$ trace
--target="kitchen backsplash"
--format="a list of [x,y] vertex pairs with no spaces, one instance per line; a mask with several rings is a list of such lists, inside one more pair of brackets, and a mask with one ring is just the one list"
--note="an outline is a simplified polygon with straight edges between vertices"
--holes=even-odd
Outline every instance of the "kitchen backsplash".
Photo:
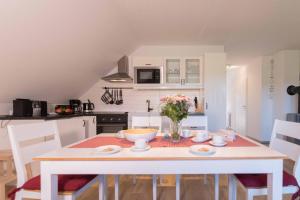
[[[132,85],[126,84],[111,84],[101,80],[100,80],[83,95],[79,98],[85,103],[89,98],[95,105],[95,111],[115,111],[138,112],[147,112],[147,105],[146,101],[148,98],[151,102],[151,107],[154,108],[153,112],[160,112],[160,98],[167,95],[173,95],[180,94],[189,96],[192,100],[196,97],[198,97],[200,103],[203,96],[203,90],[141,90],[127,89],[123,90],[123,97],[124,103],[121,105],[110,104],[106,104],[101,101],[101,97],[105,90],[103,88],[104,86],[111,87],[127,87]],[[196,110],[192,106],[191,111]]]

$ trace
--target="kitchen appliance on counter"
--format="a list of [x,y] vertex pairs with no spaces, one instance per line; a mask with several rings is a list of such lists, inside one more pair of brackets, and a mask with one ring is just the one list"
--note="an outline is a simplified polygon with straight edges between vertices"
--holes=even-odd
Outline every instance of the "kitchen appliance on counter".
[[135,83],[138,84],[160,84],[161,80],[161,71],[160,67],[153,67],[149,68],[143,67],[136,67],[135,70]]
[[93,111],[95,107],[93,103],[92,104],[90,100],[88,100],[88,103],[83,103],[83,112],[85,113],[89,113],[93,112]]
[[31,116],[46,116],[48,115],[47,108],[47,102],[45,101],[32,101],[32,103],[33,115]]
[[29,99],[22,99],[18,98],[14,100],[13,101],[13,116],[18,117],[22,117],[41,116],[47,116],[47,102],[45,101],[33,101]]
[[108,112],[106,113],[102,113],[96,114],[97,128],[97,134],[108,133],[117,133],[118,131],[128,129],[128,114],[127,112],[121,113],[123,112],[119,113]]
[[70,105],[74,113],[80,113],[82,112],[81,101],[77,99],[73,99],[69,100]]

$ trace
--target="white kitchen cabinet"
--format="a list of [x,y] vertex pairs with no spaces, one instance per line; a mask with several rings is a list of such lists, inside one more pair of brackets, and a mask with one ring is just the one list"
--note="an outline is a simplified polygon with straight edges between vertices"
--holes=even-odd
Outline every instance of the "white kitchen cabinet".
[[226,128],[226,53],[207,53],[204,58],[205,74],[204,78],[205,80],[204,86],[205,90],[204,89],[205,97],[205,113],[208,118],[208,129],[211,131],[215,131]]
[[97,134],[96,121],[96,116],[86,116],[88,117],[84,117],[85,125],[85,138],[87,138],[95,136]]
[[133,57],[132,60],[132,66],[135,67],[148,67],[146,66],[152,67],[150,66],[154,67],[158,67],[163,66],[163,58],[161,57]]
[[176,58],[165,58],[164,61],[164,76],[165,84],[169,85],[197,85],[202,86],[203,84],[203,59],[200,57],[193,57],[189,58],[185,57],[181,57]]
[[62,146],[65,146],[79,141],[85,139],[86,135],[85,118],[83,117],[75,117],[73,118],[65,119],[61,119],[57,120],[57,123],[61,139]]
[[11,149],[10,142],[8,134],[7,126],[10,125],[26,124],[31,123],[35,123],[42,122],[45,120],[0,120],[0,125],[1,123],[0,130],[0,149]]

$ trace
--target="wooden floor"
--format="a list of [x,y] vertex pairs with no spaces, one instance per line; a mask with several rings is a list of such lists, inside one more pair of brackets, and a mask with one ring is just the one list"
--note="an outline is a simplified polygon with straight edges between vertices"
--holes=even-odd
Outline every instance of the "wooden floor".
[[[181,200],[214,200],[214,181],[213,176],[208,175],[208,180],[207,184],[204,184],[203,177],[198,175],[196,176],[183,177],[181,184]],[[121,176],[120,181],[120,191],[119,198],[121,200],[152,200],[152,182],[151,178],[144,177],[138,178],[136,184],[133,184],[132,177],[130,176]],[[158,200],[175,200],[175,180],[174,176],[168,176],[162,180],[164,180],[162,185],[158,187]],[[88,190],[79,197],[78,200],[96,200],[98,197],[98,187],[99,186],[95,185]],[[227,180],[228,182],[227,175],[221,175],[219,187],[220,187],[220,200],[227,200],[228,188]],[[113,177],[109,176],[108,179],[108,200],[114,200],[114,196]],[[245,193],[238,187],[238,191],[237,200],[245,200]],[[285,167],[290,172],[293,166],[288,163]],[[267,197],[259,197],[254,200],[265,200]],[[284,200],[290,200],[291,196],[284,196]],[[7,187],[7,190],[11,190],[12,188]]]

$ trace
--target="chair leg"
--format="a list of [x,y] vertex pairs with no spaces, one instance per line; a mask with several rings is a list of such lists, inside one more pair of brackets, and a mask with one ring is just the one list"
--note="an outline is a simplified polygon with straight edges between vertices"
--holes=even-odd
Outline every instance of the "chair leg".
[[234,175],[228,175],[228,199],[231,200],[236,200],[237,196],[237,188],[236,177],[235,179]]
[[102,175],[100,176],[99,177],[99,199],[102,200],[106,200],[106,188],[107,190],[106,185],[106,176]]
[[180,179],[181,175],[177,174],[176,177],[176,200],[180,200]]
[[152,181],[153,193],[153,200],[156,200],[157,198],[157,175],[153,175],[152,177]]
[[137,182],[137,176],[135,175],[133,175],[133,184],[135,185]]
[[246,196],[246,200],[253,200],[253,194],[252,196],[251,192],[247,191]]
[[1,199],[5,200],[6,198],[6,196],[5,193],[6,195],[5,190],[5,184],[0,184],[0,199]]
[[115,183],[114,181],[115,187],[115,200],[118,200],[119,198],[119,175],[115,175],[114,178]]
[[215,182],[214,180],[215,184],[215,200],[219,200],[219,176],[220,175],[216,174],[214,176]]
[[205,173],[204,178],[204,184],[207,185],[207,175]]

